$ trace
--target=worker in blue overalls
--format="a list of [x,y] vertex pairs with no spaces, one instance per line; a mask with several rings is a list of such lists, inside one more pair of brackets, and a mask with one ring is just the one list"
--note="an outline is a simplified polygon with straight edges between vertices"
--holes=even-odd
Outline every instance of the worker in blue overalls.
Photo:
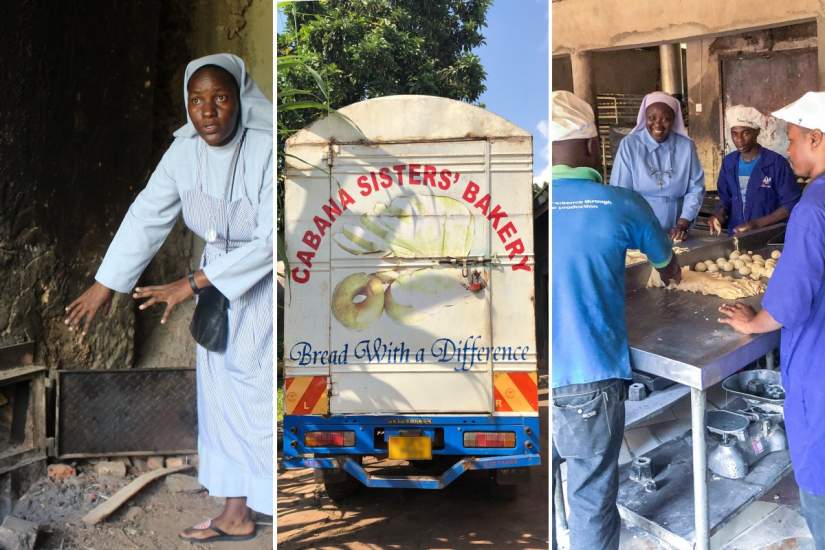
[[717,185],[721,206],[709,219],[710,233],[719,234],[727,223],[727,232],[731,235],[745,232],[783,222],[787,220],[802,191],[787,160],[780,155],[759,145],[757,141],[765,117],[753,107],[738,105],[726,110],[726,117],[731,127],[731,137],[736,149],[723,159]]
[[[552,457],[553,474],[566,460],[571,550],[618,549],[621,524],[616,504],[618,489],[618,459],[624,432],[624,400],[631,373],[625,314],[625,256],[628,249],[640,249],[665,280],[681,281],[681,273],[669,239],[651,207],[639,193],[629,189],[605,185],[596,168],[599,164],[599,143],[592,107],[568,91],[557,91],[552,93],[552,117],[550,132],[553,148],[552,191],[552,333],[552,411],[553,416]],[[553,549],[558,544],[553,530]]]
[[719,310],[726,316],[719,320],[746,334],[763,333],[781,329],[780,355],[783,386],[786,392],[784,415],[793,469],[799,489],[802,509],[818,550],[825,550],[825,386],[822,382],[825,372],[825,92],[809,92],[797,101],[772,114],[788,122],[789,158],[796,176],[812,179],[790,217],[785,238],[784,250],[770,281],[759,312],[745,304],[723,305]]

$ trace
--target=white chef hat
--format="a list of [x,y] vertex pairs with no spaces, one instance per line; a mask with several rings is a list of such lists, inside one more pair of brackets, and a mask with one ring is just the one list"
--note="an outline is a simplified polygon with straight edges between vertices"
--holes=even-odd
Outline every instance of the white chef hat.
[[598,135],[592,106],[569,91],[553,91],[551,95],[552,109],[552,119],[549,126],[549,133],[551,141],[557,141],[594,138]]
[[765,118],[763,114],[753,107],[741,105],[736,105],[727,109],[725,114],[726,120],[730,128],[737,127],[745,127],[755,129],[760,129],[764,126]]
[[811,130],[816,129],[825,132],[825,92],[817,92],[809,91],[799,99],[788,105],[772,113],[772,116]]

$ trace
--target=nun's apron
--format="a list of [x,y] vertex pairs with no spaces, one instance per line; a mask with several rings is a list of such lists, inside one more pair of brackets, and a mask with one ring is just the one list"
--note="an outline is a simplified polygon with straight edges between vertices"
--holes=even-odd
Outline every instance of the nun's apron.
[[[200,346],[196,346],[199,468],[199,480],[212,496],[233,497],[247,497],[248,507],[271,516],[273,509],[272,476],[273,467],[272,426],[273,385],[272,380],[272,275],[265,277],[239,298],[230,303],[228,315],[229,326],[227,347],[225,353],[211,352]],[[215,197],[195,188],[181,194],[183,215],[187,226],[204,240],[213,231],[217,231],[217,239],[206,244],[201,261],[201,267],[225,254],[227,219],[229,224],[230,252],[252,240],[256,217],[255,208],[246,197],[231,202]]]

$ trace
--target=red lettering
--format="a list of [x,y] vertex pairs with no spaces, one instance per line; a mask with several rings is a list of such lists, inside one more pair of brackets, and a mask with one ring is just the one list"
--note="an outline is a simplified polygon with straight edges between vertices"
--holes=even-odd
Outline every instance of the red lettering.
[[335,202],[334,199],[330,199],[329,203],[327,205],[323,205],[322,209],[331,222],[335,221],[336,217],[341,215],[341,210]]
[[354,204],[355,202],[353,198],[342,188],[339,188],[339,201],[341,205],[341,210],[346,210],[348,204]]
[[516,255],[521,254],[526,250],[520,238],[505,245],[505,250],[509,251],[509,258],[513,259]]
[[512,271],[522,270],[527,271],[531,271],[531,267],[527,264],[528,260],[528,256],[522,256],[522,258],[519,263],[512,266]]
[[512,222],[508,221],[502,228],[497,231],[498,235],[504,244],[508,238],[518,232],[515,226]]
[[302,251],[298,251],[296,255],[299,260],[310,269],[312,266],[312,258],[316,255],[312,252]]
[[438,184],[439,189],[444,190],[448,190],[451,185],[451,180],[452,172],[448,169],[443,169],[440,173],[440,180]]
[[362,175],[357,178],[357,184],[361,189],[360,194],[365,197],[369,196],[371,194],[372,190],[367,180],[367,176]]
[[475,200],[478,192],[480,189],[478,185],[474,181],[469,181],[466,187],[462,198],[467,202],[472,204]]
[[372,185],[374,190],[377,191],[379,190],[379,184],[377,180],[376,175],[372,170],[369,174],[371,180],[373,185]]
[[393,171],[396,173],[397,177],[398,184],[399,186],[403,186],[403,173],[406,168],[406,165],[402,164],[401,165],[397,165],[393,166]]
[[408,176],[410,185],[420,185],[421,183],[420,179],[418,179],[420,175],[420,164],[408,164]]
[[428,185],[431,187],[436,187],[435,177],[437,171],[435,166],[429,165],[424,165],[424,172],[423,181],[424,185]]
[[485,194],[475,205],[476,208],[479,208],[484,215],[487,215],[491,200],[490,194]]
[[393,181],[388,167],[382,167],[380,170],[380,175],[383,188],[388,188],[392,185]]
[[310,271],[305,269],[300,269],[296,267],[291,270],[291,276],[292,280],[298,283],[302,284],[308,282],[310,275]]
[[311,231],[306,231],[302,240],[308,246],[314,250],[318,250],[322,238]]
[[508,216],[506,212],[501,209],[500,205],[496,205],[488,216],[488,220],[494,220],[492,224],[493,228],[498,230],[498,225],[500,220]]
[[325,219],[319,216],[315,216],[313,219],[317,229],[322,237],[325,233],[327,228],[331,228],[331,223]]

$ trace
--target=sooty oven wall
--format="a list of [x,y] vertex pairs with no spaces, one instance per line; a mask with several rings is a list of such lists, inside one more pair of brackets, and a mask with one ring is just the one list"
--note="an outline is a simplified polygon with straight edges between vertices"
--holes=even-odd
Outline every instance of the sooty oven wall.
[[[136,362],[136,349],[157,330],[156,313],[139,314],[129,297],[118,294],[108,318],[100,320],[82,343],[63,326],[63,308],[92,282],[94,273],[122,217],[171,140],[171,132],[182,120],[181,84],[183,67],[189,58],[190,3],[141,0],[126,2],[34,0],[8,3],[0,27],[0,243],[0,346],[31,339],[37,340],[37,361],[53,368],[128,368]],[[192,255],[193,239],[179,224],[142,279],[144,283],[168,282],[182,274]],[[172,328],[186,324],[191,311],[181,310],[173,321]]]

